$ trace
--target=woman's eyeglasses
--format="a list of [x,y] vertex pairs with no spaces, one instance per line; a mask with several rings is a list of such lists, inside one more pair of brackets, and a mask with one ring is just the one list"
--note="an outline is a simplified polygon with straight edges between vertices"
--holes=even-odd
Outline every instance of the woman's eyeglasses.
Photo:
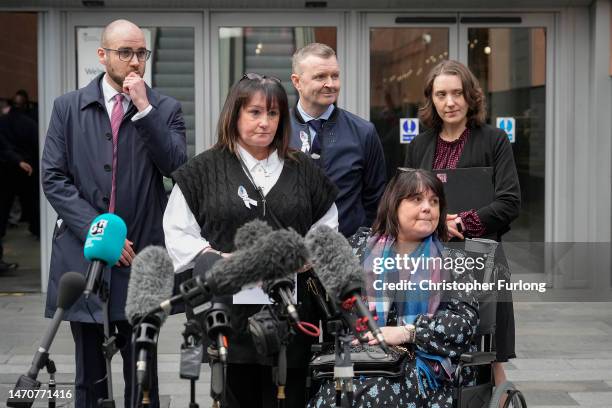
[[241,79],[241,81],[245,79],[262,81],[268,79],[278,83],[279,84],[281,84],[281,80],[275,77],[271,76],[262,75],[255,73],[245,73]]

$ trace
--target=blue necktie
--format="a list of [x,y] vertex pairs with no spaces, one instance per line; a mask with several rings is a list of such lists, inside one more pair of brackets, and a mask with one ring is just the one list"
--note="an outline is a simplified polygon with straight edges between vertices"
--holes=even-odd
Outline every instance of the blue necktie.
[[323,123],[326,121],[323,119],[317,119],[313,120],[307,121],[308,125],[317,133],[313,139],[311,149],[311,153],[315,154],[320,155],[321,151],[321,147],[319,139],[322,135]]

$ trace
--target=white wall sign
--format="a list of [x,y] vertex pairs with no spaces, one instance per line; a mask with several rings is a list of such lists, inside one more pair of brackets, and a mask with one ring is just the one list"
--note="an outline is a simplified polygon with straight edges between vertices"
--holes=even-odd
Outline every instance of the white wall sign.
[[419,133],[419,122],[418,118],[400,118],[400,143],[405,144],[410,143]]
[[[97,50],[100,46],[100,39],[103,27],[79,27],[77,30],[77,80],[78,88],[84,87],[97,75],[104,72],[104,66],[98,61]],[[145,41],[147,45],[147,49],[152,50],[151,31],[146,28],[142,30],[145,37]],[[147,62],[147,68],[145,70],[144,81],[151,87],[151,68],[149,64],[152,59]]]
[[500,128],[506,132],[511,143],[514,143],[515,141],[516,132],[515,119],[514,117],[497,117],[496,122],[496,127]]

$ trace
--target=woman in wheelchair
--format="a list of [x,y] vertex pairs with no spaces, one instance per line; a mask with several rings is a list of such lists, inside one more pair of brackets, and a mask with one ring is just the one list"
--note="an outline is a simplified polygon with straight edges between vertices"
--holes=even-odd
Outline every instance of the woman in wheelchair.
[[[457,289],[458,283],[473,283],[472,273],[465,268],[466,258],[462,252],[447,248],[440,242],[447,239],[446,206],[442,183],[431,172],[411,169],[397,173],[389,183],[384,193],[372,229],[361,229],[350,240],[363,265],[370,309],[375,312],[388,345],[405,352],[404,369],[400,376],[358,377],[354,379],[354,407],[432,407],[441,408],[453,406],[453,373],[461,353],[476,350],[471,341],[479,322],[478,305],[473,292]],[[333,379],[324,382],[309,403],[309,407],[329,407],[336,405],[336,392]],[[470,381],[472,375],[466,367],[463,386]],[[368,332],[367,339],[370,345],[375,345],[376,341]]]

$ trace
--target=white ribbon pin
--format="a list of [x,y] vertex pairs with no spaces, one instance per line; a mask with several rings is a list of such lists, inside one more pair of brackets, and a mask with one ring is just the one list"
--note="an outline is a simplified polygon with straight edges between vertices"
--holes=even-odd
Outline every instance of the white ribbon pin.
[[257,205],[257,201],[250,198],[245,188],[241,185],[240,185],[238,189],[238,195],[243,201],[246,207],[249,209],[251,208],[250,205],[258,206]]
[[306,132],[302,131],[300,131],[299,136],[302,143],[301,150],[302,152],[306,153],[310,150],[310,146],[308,134]]

